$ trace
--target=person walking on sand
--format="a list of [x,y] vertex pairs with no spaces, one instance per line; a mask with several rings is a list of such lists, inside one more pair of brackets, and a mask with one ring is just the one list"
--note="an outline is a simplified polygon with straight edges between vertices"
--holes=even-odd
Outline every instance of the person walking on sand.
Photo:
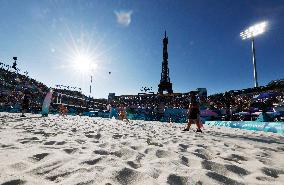
[[188,121],[187,127],[182,131],[189,131],[190,128],[192,123],[195,122],[197,126],[197,128],[196,132],[202,132],[200,122],[200,115],[199,104],[197,100],[196,95],[194,92],[190,92],[190,100],[189,109],[188,114],[189,112]]
[[126,109],[122,103],[121,106],[119,108],[119,119],[123,121],[125,118],[128,123],[130,122],[127,117],[126,114]]
[[21,117],[27,117],[23,114],[26,113],[29,108],[30,100],[30,94],[27,90],[26,92],[25,90],[24,95],[22,99],[22,113]]
[[117,108],[114,104],[110,104],[109,109],[109,118],[112,119],[114,117],[116,120],[118,113],[117,112]]
[[61,116],[66,116],[68,111],[68,109],[62,104],[60,104],[58,108],[59,108],[59,112]]
[[160,121],[164,118],[165,106],[163,99],[161,99],[157,108],[157,121]]

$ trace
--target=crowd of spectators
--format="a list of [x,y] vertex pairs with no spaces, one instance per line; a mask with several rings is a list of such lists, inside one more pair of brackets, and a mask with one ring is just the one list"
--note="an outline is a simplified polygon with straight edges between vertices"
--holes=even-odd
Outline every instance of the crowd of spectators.
[[[236,120],[245,119],[249,120],[256,119],[258,114],[253,117],[244,117],[244,115],[238,115],[235,113],[245,113],[250,114],[264,112],[274,112],[274,106],[283,105],[284,101],[284,93],[283,89],[276,89],[268,91],[264,91],[260,88],[252,89],[248,93],[247,90],[239,91],[233,91],[212,95],[202,100],[203,97],[199,97],[200,107],[203,110],[211,110],[217,114],[209,119],[214,120]],[[190,102],[189,94],[187,93],[168,96],[152,95],[148,95],[138,96],[139,95],[132,96],[119,96],[113,99],[110,103],[113,107],[118,107],[122,105],[128,108],[128,112],[142,114],[150,115],[150,116],[159,114],[160,109],[171,110],[173,113],[175,109],[187,109]],[[258,99],[258,95],[263,95],[262,94],[268,95]],[[187,115],[181,115],[181,117],[185,117]],[[243,91],[247,91],[244,94]]]
[[29,91],[31,94],[31,110],[35,111],[35,112],[40,110],[44,95],[45,95],[48,90],[48,87],[42,83],[35,80],[25,75],[20,74],[15,71],[5,70],[7,69],[1,68],[0,69],[0,85],[1,89],[0,94],[0,110],[4,111],[17,112],[21,107],[21,102],[22,98],[24,95],[25,91]]
[[208,108],[215,111],[220,115],[227,116],[230,120],[234,119],[233,116],[236,113],[247,113],[252,114],[258,112],[271,112],[275,111],[274,107],[278,106],[283,105],[284,101],[284,93],[283,89],[265,90],[262,88],[256,88],[252,89],[248,92],[236,91],[232,91],[214,95],[208,97]]
[[[96,99],[83,95],[82,92],[66,89],[55,88],[52,101],[51,108],[55,113],[57,111],[58,105],[62,104],[67,107],[69,112],[74,113],[80,113],[85,111],[96,110],[100,112],[106,112],[110,111],[110,107],[114,108],[122,106],[126,107],[128,113],[133,114],[137,113],[141,114],[145,114],[152,119],[158,115],[163,111],[168,110],[187,110],[190,102],[189,93],[176,93],[169,95],[148,94],[136,95],[128,95],[116,96],[111,99]],[[203,110],[207,109],[213,111],[218,115],[215,119],[220,119],[223,117],[228,120],[235,120],[234,114],[242,112],[254,113],[259,111],[264,112],[274,111],[275,106],[283,105],[284,101],[284,80],[276,80],[269,83],[268,85],[255,88],[251,88],[240,90],[234,90],[222,93],[211,95],[207,97],[201,96],[199,97],[200,107]],[[31,100],[30,111],[36,113],[40,112],[42,103],[45,96],[49,89],[47,86],[40,82],[25,75],[20,74],[16,71],[5,69],[1,66],[0,71],[0,85],[1,89],[0,94],[0,111],[4,111],[15,112],[20,111],[22,98],[25,91],[29,91],[31,95]],[[266,93],[267,96],[257,97],[258,95]]]
[[[30,98],[29,112],[38,113],[41,111],[43,101],[45,96],[50,88],[40,82],[25,75],[18,73],[18,71],[11,69],[6,69],[0,66],[0,111],[15,112],[20,112],[21,110],[22,99],[25,93],[29,93],[31,95]],[[64,89],[54,88],[53,91],[53,98],[51,106],[51,112],[57,112],[59,103],[71,107],[71,111],[73,106],[75,110],[80,109],[81,112],[83,108],[92,106],[94,101],[81,93],[81,92]]]

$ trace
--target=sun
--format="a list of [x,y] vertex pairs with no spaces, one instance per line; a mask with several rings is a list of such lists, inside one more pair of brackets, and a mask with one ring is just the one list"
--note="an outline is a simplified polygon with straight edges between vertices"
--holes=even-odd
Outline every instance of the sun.
[[95,62],[93,57],[92,56],[82,52],[80,52],[78,53],[72,57],[72,68],[82,73],[90,73],[95,71],[97,67],[97,64]]
[[[57,67],[62,70],[68,73],[69,76],[73,78],[77,81],[81,83],[81,85],[85,84],[90,78],[90,75],[94,79],[105,78],[105,72],[111,70],[104,67],[110,63],[109,57],[112,55],[108,55],[113,48],[118,46],[115,44],[109,46],[111,47],[105,47],[105,42],[106,36],[102,36],[94,30],[90,32],[85,30],[76,30],[72,32],[68,25],[66,25],[66,34],[63,34],[60,38],[60,43],[54,51],[54,56],[62,63],[55,67]],[[75,32],[76,34],[72,33]]]

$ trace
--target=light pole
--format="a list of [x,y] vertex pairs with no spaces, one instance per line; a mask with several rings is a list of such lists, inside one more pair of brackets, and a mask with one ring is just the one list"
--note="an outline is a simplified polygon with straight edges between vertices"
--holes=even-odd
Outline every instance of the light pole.
[[90,96],[91,98],[92,90],[92,74],[90,77]]
[[267,23],[265,22],[261,22],[261,23],[254,25],[250,27],[244,31],[240,33],[240,37],[241,36],[243,40],[252,38],[252,47],[253,61],[254,79],[254,86],[257,87],[258,87],[257,72],[256,67],[255,46],[254,40],[255,36],[256,36],[263,33],[264,32],[267,25]]
[[95,65],[90,62],[89,61],[88,67],[89,65],[89,69],[88,69],[90,77],[90,81],[89,92],[90,93],[89,96],[90,98],[92,94],[93,78],[94,74]]

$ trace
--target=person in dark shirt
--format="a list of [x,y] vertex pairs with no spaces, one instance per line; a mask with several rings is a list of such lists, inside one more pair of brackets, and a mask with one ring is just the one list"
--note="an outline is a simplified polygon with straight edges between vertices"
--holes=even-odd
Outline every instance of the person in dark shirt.
[[22,99],[22,113],[21,117],[27,117],[23,114],[26,113],[29,108],[30,102],[30,93],[26,91]]
[[157,120],[160,121],[161,121],[162,118],[164,118],[165,105],[163,101],[160,101],[160,102],[157,108]]
[[200,115],[199,104],[197,100],[196,95],[194,92],[190,92],[190,100],[189,109],[188,114],[189,112],[188,118],[188,122],[187,127],[182,131],[189,131],[190,128],[192,123],[195,122],[197,126],[198,127],[196,132],[202,132],[200,122],[199,124],[200,119]]

